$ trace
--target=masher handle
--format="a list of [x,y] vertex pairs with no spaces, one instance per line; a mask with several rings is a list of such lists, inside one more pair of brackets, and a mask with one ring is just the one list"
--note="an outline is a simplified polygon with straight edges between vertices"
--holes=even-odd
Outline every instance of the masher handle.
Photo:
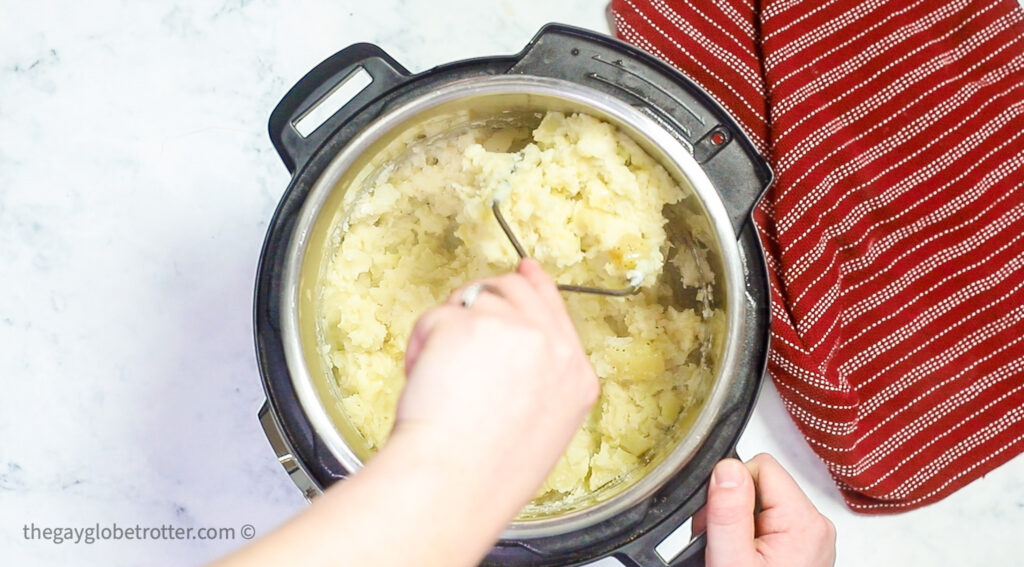
[[[558,289],[565,292],[584,293],[610,296],[617,297],[622,297],[638,293],[640,286],[640,281],[632,282],[626,288],[613,289],[567,284],[557,284]],[[515,249],[520,259],[528,257],[525,249],[517,238],[501,212],[498,200],[493,200],[491,208],[493,213],[500,226],[508,239]]]

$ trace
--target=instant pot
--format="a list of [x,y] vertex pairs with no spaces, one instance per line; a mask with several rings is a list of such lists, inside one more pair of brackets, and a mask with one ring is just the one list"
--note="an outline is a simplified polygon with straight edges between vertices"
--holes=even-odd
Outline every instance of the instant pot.
[[[348,47],[316,66],[287,93],[271,115],[269,126],[272,142],[293,177],[269,226],[259,263],[255,294],[255,340],[260,370],[267,398],[258,416],[281,464],[308,499],[360,468],[367,454],[331,399],[330,381],[316,364],[316,333],[309,321],[311,268],[326,245],[330,212],[382,151],[411,125],[442,112],[462,111],[477,118],[506,110],[585,112],[616,125],[653,156],[694,197],[713,237],[716,305],[724,311],[727,323],[714,365],[715,382],[674,446],[635,482],[609,497],[543,517],[514,520],[484,560],[483,565],[536,567],[583,565],[611,555],[627,566],[690,565],[703,563],[703,540],[700,536],[674,558],[664,556],[659,545],[704,504],[708,479],[716,462],[731,455],[753,407],[764,371],[769,338],[769,297],[763,256],[749,213],[772,179],[771,171],[737,123],[706,93],[674,68],[620,41],[589,31],[554,24],[543,27],[520,54],[455,62],[413,75],[375,45],[359,44]],[[371,82],[311,127],[307,120],[355,75],[368,76]]]

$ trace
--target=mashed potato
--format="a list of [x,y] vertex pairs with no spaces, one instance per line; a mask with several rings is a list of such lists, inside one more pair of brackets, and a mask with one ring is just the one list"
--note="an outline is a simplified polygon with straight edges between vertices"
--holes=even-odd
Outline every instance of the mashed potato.
[[[477,127],[411,147],[405,155],[374,180],[339,225],[318,298],[324,355],[336,378],[344,412],[371,448],[381,447],[389,435],[403,383],[403,352],[417,316],[444,299],[454,288],[470,280],[512,270],[518,257],[490,211],[492,199],[500,199],[503,213],[524,246],[559,282],[622,288],[632,278],[643,279],[642,293],[623,298],[563,293],[584,346],[601,380],[601,398],[534,500],[540,502],[582,496],[613,483],[650,461],[666,444],[670,429],[686,411],[700,404],[711,379],[699,356],[707,342],[705,318],[718,315],[681,307],[673,299],[672,279],[696,288],[703,285],[700,255],[689,249],[669,249],[664,209],[685,196],[673,179],[628,137],[594,117],[550,112],[535,129]],[[665,276],[666,254],[675,265],[674,278]]]

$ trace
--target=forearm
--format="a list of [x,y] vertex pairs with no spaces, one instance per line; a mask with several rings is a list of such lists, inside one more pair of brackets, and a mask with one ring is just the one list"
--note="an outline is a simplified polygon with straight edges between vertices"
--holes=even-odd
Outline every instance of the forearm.
[[332,487],[305,512],[253,545],[219,563],[218,567],[288,564],[294,557],[295,549],[303,549],[303,564],[310,566],[407,566],[474,566],[497,538],[505,525],[519,510],[522,498],[495,488],[495,471],[478,470],[470,456],[460,454],[457,447],[423,443],[415,436],[396,432],[385,448],[362,470],[351,478]]

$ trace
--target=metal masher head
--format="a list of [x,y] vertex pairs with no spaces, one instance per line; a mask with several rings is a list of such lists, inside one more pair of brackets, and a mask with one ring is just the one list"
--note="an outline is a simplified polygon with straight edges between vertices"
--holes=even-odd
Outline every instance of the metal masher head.
[[[595,294],[619,297],[623,297],[637,293],[640,289],[640,284],[643,278],[643,274],[638,274],[629,281],[629,286],[618,289],[612,289],[566,284],[557,284],[558,289],[562,291]],[[491,210],[506,236],[514,247],[520,259],[527,257],[526,251],[514,234],[502,214],[499,205],[499,200],[495,199],[492,203]]]

